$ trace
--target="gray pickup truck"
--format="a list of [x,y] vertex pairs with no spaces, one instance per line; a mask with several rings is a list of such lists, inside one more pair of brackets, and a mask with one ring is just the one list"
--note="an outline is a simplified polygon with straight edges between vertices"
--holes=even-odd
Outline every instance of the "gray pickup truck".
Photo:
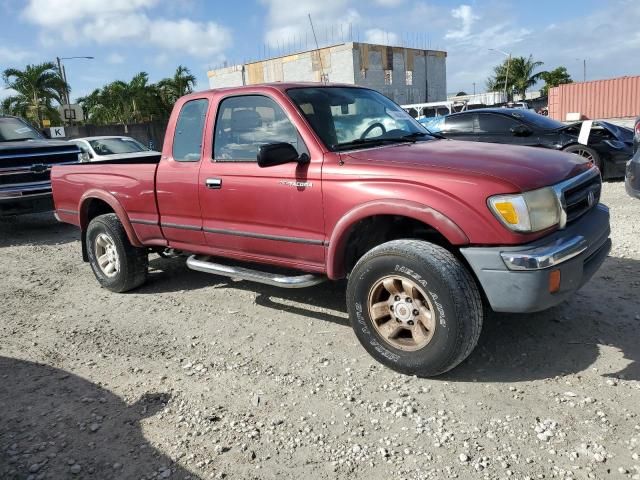
[[45,138],[28,123],[18,117],[6,116],[0,116],[0,216],[5,216],[50,211],[54,210],[53,205],[50,177],[51,165],[74,163],[79,161],[80,150],[77,145],[64,141],[49,140]]

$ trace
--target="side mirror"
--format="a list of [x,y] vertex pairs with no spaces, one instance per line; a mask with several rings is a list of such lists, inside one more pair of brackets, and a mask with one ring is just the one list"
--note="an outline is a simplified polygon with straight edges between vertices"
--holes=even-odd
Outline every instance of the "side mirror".
[[91,158],[91,154],[88,152],[83,151],[80,155],[81,162],[89,162]]
[[296,162],[305,163],[309,161],[309,157],[305,154],[299,155],[296,149],[289,143],[281,142],[283,143],[276,143],[266,144],[259,147],[257,155],[258,166],[262,168]]
[[510,132],[515,136],[528,136],[532,134],[533,133],[531,129],[525,125],[522,124],[511,127]]

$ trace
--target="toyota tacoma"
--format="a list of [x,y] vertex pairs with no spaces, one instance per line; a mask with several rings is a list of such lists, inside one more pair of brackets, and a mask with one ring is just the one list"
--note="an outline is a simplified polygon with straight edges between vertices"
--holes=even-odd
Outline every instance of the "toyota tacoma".
[[195,92],[180,99],[173,108],[161,156],[53,167],[52,178],[56,213],[61,221],[80,226],[83,252],[101,286],[118,293],[140,287],[147,278],[149,252],[182,252],[190,269],[291,288],[310,287],[326,280],[348,279],[346,298],[351,323],[362,346],[380,362],[400,372],[425,376],[440,375],[462,362],[476,346],[487,306],[499,312],[531,312],[547,309],[571,297],[598,269],[610,251],[609,210],[600,203],[601,176],[594,164],[577,155],[540,149],[445,140],[431,134],[397,105],[376,91],[352,86],[280,83]]

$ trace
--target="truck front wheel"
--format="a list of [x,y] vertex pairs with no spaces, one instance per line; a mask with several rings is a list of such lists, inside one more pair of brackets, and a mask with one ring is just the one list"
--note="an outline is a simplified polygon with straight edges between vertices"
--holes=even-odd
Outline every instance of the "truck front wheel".
[[479,338],[483,317],[483,305],[475,280],[461,262],[446,249],[425,241],[413,240],[395,240],[383,244],[371,250],[359,260],[350,275],[347,290],[347,303],[351,322],[357,337],[366,350],[378,361],[399,372],[427,377],[441,374],[455,367],[471,353]]
[[122,223],[115,214],[105,214],[96,217],[90,222],[86,232],[87,251],[91,267],[99,283],[105,288],[114,292],[124,292],[135,288],[141,285],[146,281],[148,270],[148,255],[146,249],[134,247],[129,241]]

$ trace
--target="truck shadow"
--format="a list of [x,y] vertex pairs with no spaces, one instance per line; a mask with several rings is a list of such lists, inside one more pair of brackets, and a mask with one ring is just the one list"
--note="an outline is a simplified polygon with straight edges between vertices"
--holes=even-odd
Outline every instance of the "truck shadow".
[[162,472],[169,470],[173,479],[198,479],[194,474],[174,464],[171,459],[154,448],[144,437],[140,423],[144,418],[152,416],[162,409],[169,399],[167,394],[146,394],[133,405],[129,405],[108,390],[71,373],[42,364],[0,356],[0,472],[2,479],[46,478],[164,478]]
[[[504,314],[490,313],[485,320],[480,341],[471,356],[458,367],[441,378],[445,380],[458,381],[513,382],[549,378],[580,372],[594,365],[603,349],[618,350],[612,371],[606,371],[603,365],[599,371],[603,375],[640,381],[640,317],[640,297],[636,293],[640,280],[640,261],[627,258],[609,257],[593,279],[569,301],[547,311],[533,314]],[[191,271],[179,260],[159,260],[151,263],[162,272],[157,280],[137,291],[143,293],[200,288],[211,288],[248,291],[256,294],[255,303],[260,306],[333,323],[350,328],[345,302],[346,282],[327,282],[311,288],[287,290],[245,281],[236,281],[223,277]]]
[[79,239],[80,233],[78,228],[69,224],[59,223],[55,218],[52,213],[44,213],[6,217],[0,217],[0,247],[6,247],[24,245],[58,245],[73,242]]

